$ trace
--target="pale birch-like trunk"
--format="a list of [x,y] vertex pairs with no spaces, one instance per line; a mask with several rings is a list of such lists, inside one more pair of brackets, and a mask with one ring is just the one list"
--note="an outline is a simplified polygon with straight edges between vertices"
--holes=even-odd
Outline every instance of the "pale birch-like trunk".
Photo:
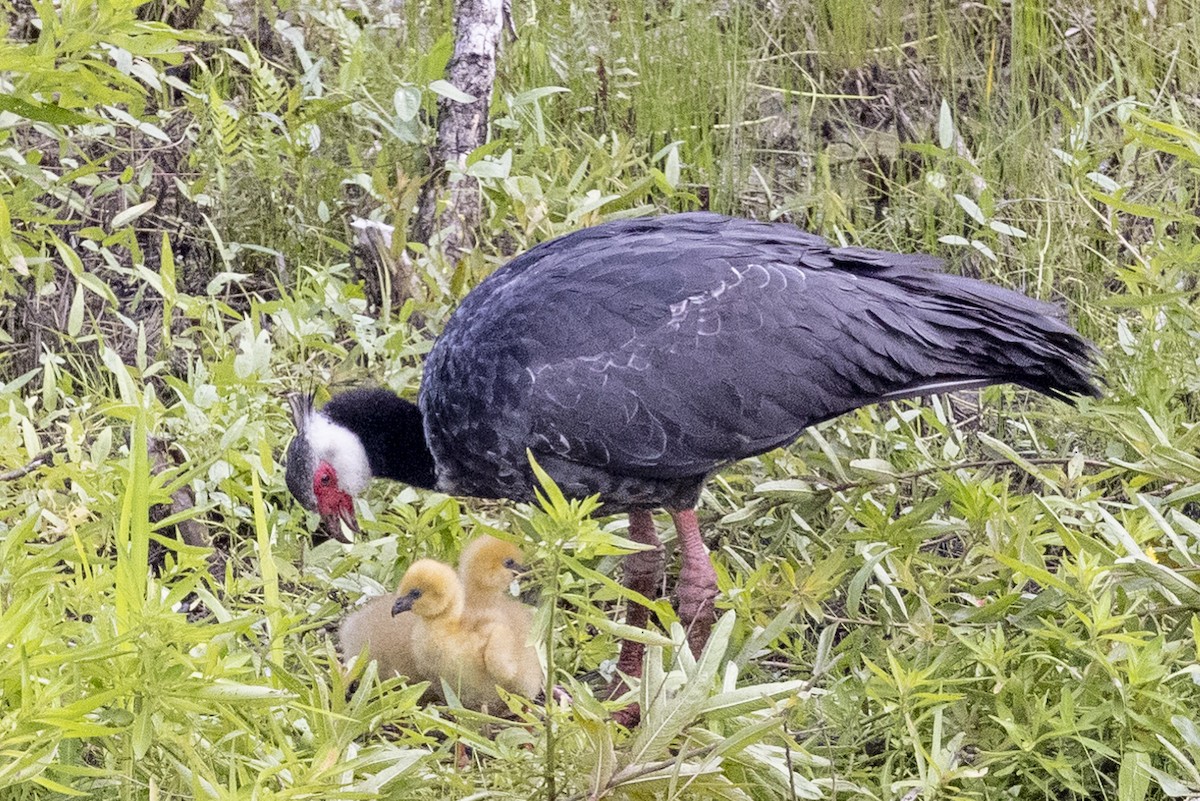
[[[482,214],[482,198],[477,180],[462,175],[468,155],[486,141],[489,107],[496,71],[496,58],[505,18],[505,0],[457,0],[455,11],[455,49],[447,70],[447,79],[453,86],[474,98],[472,102],[462,103],[443,97],[439,100],[438,139],[434,151],[433,175],[423,189],[414,226],[413,239],[438,247],[448,260],[455,262],[471,244]],[[448,181],[449,165],[457,165],[455,181]]]

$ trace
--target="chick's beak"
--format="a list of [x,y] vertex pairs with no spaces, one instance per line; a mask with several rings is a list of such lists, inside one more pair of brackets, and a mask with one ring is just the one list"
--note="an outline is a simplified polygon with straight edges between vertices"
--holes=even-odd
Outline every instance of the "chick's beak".
[[416,599],[417,598],[411,593],[398,597],[394,603],[391,612],[393,617],[397,615],[411,610]]

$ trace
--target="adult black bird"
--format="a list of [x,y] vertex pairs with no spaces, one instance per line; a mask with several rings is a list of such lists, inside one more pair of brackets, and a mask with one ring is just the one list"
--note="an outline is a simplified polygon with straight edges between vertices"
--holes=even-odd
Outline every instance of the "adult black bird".
[[[357,389],[337,395],[319,412],[306,397],[292,403],[299,434],[288,447],[287,482],[295,497],[334,524],[354,524],[352,498],[376,475],[457,495],[532,501],[536,485],[525,454],[529,450],[569,497],[599,494],[609,511],[629,511],[631,539],[654,547],[625,559],[625,584],[650,598],[661,580],[663,556],[650,511],[663,507],[672,514],[680,544],[679,611],[694,650],[707,640],[718,584],[693,511],[706,478],[726,464],[791,443],[807,427],[870,403],[1007,382],[1065,399],[1099,393],[1091,378],[1092,347],[1047,304],[977,280],[941,273],[936,258],[832,245],[791,225],[755,222],[706,212],[609,222],[540,244],[496,271],[465,298],[427,357],[418,405],[381,389]],[[628,674],[640,674],[641,647],[627,641],[617,665]],[[644,626],[647,609],[633,607],[628,622]]]

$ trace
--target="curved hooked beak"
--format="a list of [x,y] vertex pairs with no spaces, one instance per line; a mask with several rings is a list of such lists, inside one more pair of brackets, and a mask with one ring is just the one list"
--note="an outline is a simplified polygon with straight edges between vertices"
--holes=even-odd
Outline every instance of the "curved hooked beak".
[[405,595],[397,597],[391,610],[391,614],[393,617],[397,615],[411,610],[419,594],[418,592],[414,591]]
[[346,533],[347,529],[351,533],[358,533],[360,529],[354,512],[353,501],[339,505],[335,511],[321,514],[322,526],[325,532],[342,543],[353,543],[352,538]]

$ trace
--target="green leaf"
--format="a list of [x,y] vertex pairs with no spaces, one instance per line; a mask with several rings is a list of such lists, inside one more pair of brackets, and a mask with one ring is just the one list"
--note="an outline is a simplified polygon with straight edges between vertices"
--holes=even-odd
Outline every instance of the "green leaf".
[[1150,776],[1149,772],[1150,760],[1148,753],[1129,749],[1122,757],[1118,777],[1118,801],[1144,801],[1149,790]]
[[439,95],[455,102],[462,103],[472,103],[476,101],[475,97],[459,89],[449,82],[443,79],[439,79],[429,83],[429,89]]
[[886,556],[896,550],[895,548],[882,547],[879,551],[869,556],[853,577],[847,589],[846,600],[846,607],[848,616],[856,616],[860,610],[860,599],[867,583],[876,568]]
[[0,197],[0,240],[11,240],[12,236],[12,231],[10,214],[8,206],[3,197]]
[[955,133],[952,114],[948,102],[943,98],[940,105],[939,112],[938,130],[939,146],[944,150],[951,150],[954,144]]
[[238,702],[282,702],[295,697],[292,693],[266,686],[245,684],[227,680],[220,680],[211,684],[199,686],[180,693],[181,696],[213,701]]
[[541,488],[539,495],[539,502],[550,512],[557,511],[561,512],[569,508],[569,503],[553,479],[543,470],[531,451],[527,449],[526,453],[532,470]]
[[781,611],[764,627],[757,631],[749,638],[744,643],[732,662],[740,668],[744,667],[760,651],[766,648],[778,637],[782,634],[802,608],[802,603],[792,602]]
[[1001,563],[1015,572],[1022,574],[1044,587],[1057,589],[1066,596],[1071,598],[1078,597],[1079,590],[1067,582],[1043,568],[1023,562],[1017,559],[999,553],[994,556]]
[[157,200],[149,200],[126,209],[113,216],[110,226],[112,230],[118,229],[128,224],[155,207]]
[[28,101],[9,94],[0,94],[0,111],[6,111],[30,120],[58,125],[83,125],[96,121],[95,117],[88,116],[56,105]]
[[982,210],[974,200],[960,193],[955,193],[954,198],[960,207],[973,219],[980,224],[986,224],[986,218]]
[[745,686],[721,693],[708,699],[703,703],[698,712],[701,716],[719,719],[733,717],[766,708],[778,699],[801,694],[809,689],[809,683],[805,680],[792,680]]
[[269,653],[271,661],[277,665],[283,665],[285,658],[284,644],[285,626],[279,588],[278,572],[273,551],[272,532],[268,525],[257,469],[251,467],[249,471],[251,481],[253,520],[259,567],[262,577],[262,583],[269,641]]
[[[513,96],[509,103],[510,107],[517,107],[533,103],[550,96],[563,93],[569,93],[570,89],[559,86],[543,86],[521,92]],[[652,160],[656,160],[661,156],[656,156]]]
[[972,239],[970,245],[992,262],[996,262],[997,258],[993,250],[985,243],[979,240]]
[[677,189],[680,183],[681,169],[679,151],[679,147],[675,146],[670,149],[667,155],[663,171],[666,181],[672,190]]
[[622,640],[629,640],[647,645],[662,647],[670,647],[674,643],[669,637],[649,629],[615,622],[606,617],[588,616],[589,624],[601,631]]
[[1027,238],[1027,233],[1023,230],[996,220],[992,220],[987,224],[990,228],[1000,234],[1017,238]]
[[398,119],[402,122],[409,122],[415,119],[420,111],[422,97],[419,89],[409,85],[404,85],[397,88],[393,95],[393,104]]
[[84,288],[82,283],[76,283],[72,301],[68,315],[67,326],[67,335],[73,339],[78,337],[82,328],[84,308]]
[[887,478],[894,478],[897,474],[895,467],[889,462],[885,460],[876,458],[861,458],[850,461],[849,465],[852,469],[856,469],[871,474],[881,476]]
[[[708,642],[701,655],[687,673],[682,690],[670,691],[669,675],[662,669],[662,649],[648,647],[644,662],[646,674],[643,678],[639,694],[643,717],[637,736],[629,749],[630,759],[627,765],[635,765],[660,756],[680,732],[699,715],[711,691],[733,631],[735,615],[731,610],[722,615],[713,628]],[[680,638],[677,648],[685,650],[688,646]]]

